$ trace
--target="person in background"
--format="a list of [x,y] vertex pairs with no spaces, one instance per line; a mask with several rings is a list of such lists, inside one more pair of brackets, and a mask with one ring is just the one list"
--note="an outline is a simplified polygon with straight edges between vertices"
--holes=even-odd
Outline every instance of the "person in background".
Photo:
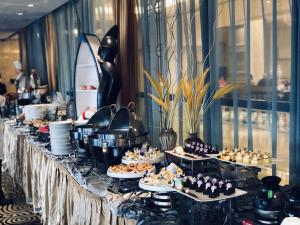
[[6,86],[3,82],[2,84],[2,77],[0,72],[0,95],[4,95],[7,91]]
[[31,71],[30,78],[30,88],[35,89],[37,89],[40,85],[41,87],[41,81],[36,69],[32,69]]
[[262,87],[264,87],[272,85],[272,79],[268,73],[264,73],[263,76],[263,78],[258,81],[257,86]]
[[23,93],[27,88],[26,82],[27,84],[27,79],[24,73],[23,72],[22,65],[20,61],[21,60],[18,60],[13,62],[15,66],[16,72],[16,76],[17,74],[15,82],[17,88],[17,92],[19,93]]
[[6,86],[3,82],[2,84],[1,73],[0,76],[0,107],[6,106],[5,105],[6,101],[6,97],[3,95],[5,95],[7,91]]
[[225,80],[223,75],[220,75],[218,82],[219,87],[224,87],[222,86],[226,85],[226,80]]

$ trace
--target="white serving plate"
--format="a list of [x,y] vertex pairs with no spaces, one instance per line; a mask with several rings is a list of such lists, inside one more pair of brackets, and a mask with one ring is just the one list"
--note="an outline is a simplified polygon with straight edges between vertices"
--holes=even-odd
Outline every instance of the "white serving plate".
[[207,154],[207,156],[208,156],[215,159],[228,163],[241,166],[247,167],[251,167],[266,168],[272,166],[273,164],[277,164],[279,161],[275,159],[272,159],[272,162],[260,162],[257,164],[247,163],[239,162],[235,162],[224,160],[223,159],[216,157],[220,154]]
[[208,157],[204,157],[195,155],[192,156],[194,157],[191,157],[187,155],[181,155],[174,152],[172,151],[174,150],[169,150],[171,151],[165,151],[166,153],[177,157],[183,159],[191,161],[200,161],[209,160],[212,158]]
[[154,192],[172,192],[175,190],[172,187],[168,186],[157,186],[144,183],[141,179],[139,182],[139,187],[144,190]]
[[146,172],[147,171],[141,172],[127,173],[121,172],[123,173],[118,173],[112,172],[110,169],[109,171],[108,169],[107,174],[110,177],[117,178],[132,179],[139,178],[143,177]]
[[195,200],[199,202],[207,202],[220,201],[234,198],[247,194],[247,192],[239,189],[235,189],[235,193],[231,195],[229,195],[219,194],[221,195],[215,198],[209,198],[209,196],[202,193],[197,192],[194,190],[189,190],[189,193],[193,194],[191,195],[189,194],[179,190],[175,189],[173,190],[175,191],[186,196]]
[[141,164],[146,163],[155,164],[160,162],[163,161],[165,156],[164,153],[161,152],[159,157],[149,160],[138,160],[124,159],[124,156],[122,159],[122,163],[125,164],[139,163]]

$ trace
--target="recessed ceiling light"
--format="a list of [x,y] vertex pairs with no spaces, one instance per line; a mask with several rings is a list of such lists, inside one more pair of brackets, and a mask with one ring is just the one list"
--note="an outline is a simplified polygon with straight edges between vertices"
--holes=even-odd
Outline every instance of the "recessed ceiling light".
[[269,4],[272,2],[269,0],[267,0],[266,3]]
[[16,13],[16,15],[21,16],[23,15],[23,12],[20,12]]
[[36,5],[32,4],[29,4],[26,6],[30,7],[34,7]]

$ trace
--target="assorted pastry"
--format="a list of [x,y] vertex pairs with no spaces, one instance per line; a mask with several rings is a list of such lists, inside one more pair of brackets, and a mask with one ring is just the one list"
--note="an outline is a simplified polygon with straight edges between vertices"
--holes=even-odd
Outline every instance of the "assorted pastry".
[[231,195],[235,193],[235,187],[233,183],[231,181],[227,180],[218,179],[213,177],[207,176],[203,176],[202,174],[198,174],[196,177],[188,176],[184,176],[181,178],[183,185],[184,188],[188,188],[197,192],[202,193],[209,196],[209,198],[214,198],[218,197],[221,193],[227,196]]
[[272,156],[270,153],[262,152],[258,151],[258,152],[249,151],[245,149],[240,149],[236,148],[229,150],[226,147],[217,157],[223,160],[235,162],[239,163],[252,164],[257,165],[261,163],[270,163],[272,160]]
[[145,148],[137,149],[139,148],[134,148],[133,151],[127,151],[123,157],[124,160],[133,161],[149,161],[157,159],[161,157],[161,153],[159,149],[155,148],[149,147],[149,149]]
[[38,128],[48,126],[49,121],[48,123],[48,121],[38,120],[33,120],[29,121],[26,121],[27,125],[32,126]]
[[183,146],[178,146],[172,151],[175,153],[181,155],[191,156],[191,157],[195,156],[199,156],[203,157],[207,155],[205,154],[217,154],[219,153],[218,148],[218,146],[214,146],[198,142],[190,142],[192,143],[187,143],[182,147]]
[[152,164],[144,163],[145,164],[138,163],[134,163],[136,164],[128,164],[126,165],[122,164],[111,166],[108,169],[109,172],[116,173],[124,174],[133,173],[151,172],[154,171],[154,166],[153,168]]
[[167,186],[174,187],[178,189],[182,189],[182,182],[177,182],[180,181],[180,177],[183,176],[183,170],[173,163],[171,163],[168,167],[164,168],[162,168],[158,174],[154,174],[156,173],[154,171],[146,173],[145,176],[139,181],[145,184],[156,186]]

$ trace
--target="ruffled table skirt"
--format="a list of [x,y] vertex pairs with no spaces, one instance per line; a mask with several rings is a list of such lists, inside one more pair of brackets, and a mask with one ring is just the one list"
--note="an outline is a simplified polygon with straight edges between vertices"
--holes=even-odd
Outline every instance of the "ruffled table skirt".
[[90,192],[82,187],[74,178],[64,166],[39,149],[39,147],[26,138],[26,136],[19,132],[12,126],[8,123],[0,122],[0,134],[1,144],[3,148],[5,167],[13,178],[15,184],[21,186],[25,193],[27,203],[32,204],[35,210],[41,213],[43,224],[48,225],[128,225],[135,224],[135,221],[116,216],[112,211],[109,204],[119,198],[119,195],[109,192],[104,197],[100,197],[95,194]]

